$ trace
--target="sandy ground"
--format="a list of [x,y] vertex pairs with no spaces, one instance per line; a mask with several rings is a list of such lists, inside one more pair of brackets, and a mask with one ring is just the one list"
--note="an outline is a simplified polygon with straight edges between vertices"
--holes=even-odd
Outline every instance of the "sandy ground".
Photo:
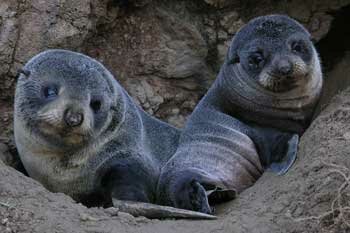
[[267,173],[262,176],[255,185],[241,194],[236,200],[219,207],[219,219],[210,221],[172,220],[150,220],[143,217],[135,218],[114,208],[107,209],[87,208],[74,202],[71,198],[61,194],[50,193],[38,183],[0,162],[0,232],[134,232],[163,232],[172,233],[179,232],[183,233],[198,232],[247,232],[251,233],[298,232],[324,232],[345,233],[350,232],[350,197],[349,193],[350,171],[350,88],[332,100],[330,105],[319,115],[304,135],[299,146],[298,160],[291,170],[285,176],[277,176]]

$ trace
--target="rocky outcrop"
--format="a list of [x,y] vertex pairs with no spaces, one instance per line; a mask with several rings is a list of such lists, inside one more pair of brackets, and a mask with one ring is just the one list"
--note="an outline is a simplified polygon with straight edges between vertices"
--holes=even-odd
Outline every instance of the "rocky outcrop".
[[273,13],[286,13],[297,19],[307,26],[316,40],[326,35],[329,30],[333,17],[333,12],[350,3],[350,1],[313,1],[309,0],[277,1],[270,0],[258,1],[242,1],[208,0],[186,1],[126,0],[103,0],[99,1],[87,0],[68,1],[64,0],[50,0],[46,1],[36,0],[27,1],[17,0],[2,0],[0,4],[0,80],[0,122],[6,129],[0,133],[1,137],[11,135],[12,103],[17,70],[33,55],[48,48],[64,48],[82,52],[98,59],[106,65],[140,105],[148,112],[177,126],[181,127],[199,99],[210,85],[223,61],[229,42],[239,28],[251,18],[259,15]]

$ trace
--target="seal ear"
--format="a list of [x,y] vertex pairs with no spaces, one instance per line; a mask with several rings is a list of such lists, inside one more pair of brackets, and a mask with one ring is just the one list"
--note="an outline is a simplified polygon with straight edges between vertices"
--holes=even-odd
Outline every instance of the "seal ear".
[[31,72],[28,70],[20,68],[21,69],[18,69],[17,73],[18,71],[18,78],[20,74],[22,74],[28,78],[30,76]]

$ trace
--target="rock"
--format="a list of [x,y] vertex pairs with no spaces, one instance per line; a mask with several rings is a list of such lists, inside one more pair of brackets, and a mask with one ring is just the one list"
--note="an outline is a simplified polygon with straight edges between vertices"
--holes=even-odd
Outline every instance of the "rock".
[[130,83],[129,86],[129,91],[134,98],[135,102],[137,103],[145,109],[148,113],[152,114],[158,110],[160,105],[164,102],[164,101],[163,97],[158,94],[146,80],[141,80],[141,82],[139,83]]
[[1,160],[6,164],[10,166],[13,166],[15,162],[14,159],[14,157],[10,154],[9,149],[7,145],[0,142],[0,160]]
[[54,42],[59,41],[59,44],[67,38],[73,37],[77,37],[78,34],[79,36],[80,31],[70,23],[64,20],[60,20],[60,19],[53,25],[48,30],[48,37],[51,39],[55,39],[50,43]]
[[0,62],[2,65],[0,68],[0,99],[4,99],[5,97],[12,96],[13,78],[8,78],[7,75],[12,66],[16,43],[18,38],[18,19],[16,13],[16,5],[17,5],[15,0],[5,0],[0,2]]
[[197,74],[201,74],[203,70],[208,69],[205,65],[205,58],[207,54],[207,48],[204,40],[196,27],[188,22],[179,20],[173,16],[159,9],[158,16],[158,20],[161,22],[159,43],[157,50],[143,50],[141,54],[141,61],[139,65],[142,67],[141,71],[142,73],[155,74],[163,78],[187,78]]
[[327,14],[321,13],[314,15],[311,20],[308,27],[312,34],[313,38],[317,41],[319,40],[327,34],[330,28],[331,23],[333,19],[333,17]]
[[205,33],[207,36],[208,45],[209,44],[216,44],[217,42],[217,31],[216,33],[215,28],[209,27],[205,27]]
[[186,117],[182,115],[176,114],[168,116],[167,121],[168,122],[176,127],[180,128],[184,125],[186,121]]
[[80,220],[85,222],[88,221],[98,221],[98,219],[90,216],[91,215],[89,215],[85,213],[81,213],[80,216]]
[[217,8],[223,8],[228,6],[232,4],[232,2],[233,2],[235,1],[225,0],[204,0],[207,4],[211,5]]
[[114,207],[110,207],[106,209],[105,208],[105,212],[109,214],[111,216],[118,216],[119,212],[119,209]]
[[119,217],[125,221],[126,219],[126,221],[135,222],[135,217],[128,213],[123,212],[119,212],[118,217]]
[[227,40],[228,36],[228,35],[225,31],[221,30],[219,30],[218,35],[219,36],[217,36],[219,40]]
[[118,6],[121,7],[131,7],[129,6],[136,7],[142,7],[150,3],[152,1],[150,0],[113,0],[113,3]]
[[227,40],[229,41],[225,41],[223,44],[219,44],[217,45],[218,61],[218,65],[221,66],[225,60],[225,59],[227,52],[228,49],[231,42],[231,40]]
[[303,23],[307,23],[311,17],[312,11],[312,5],[311,1],[310,3],[306,1],[302,0],[296,0],[298,1],[293,1],[288,9],[288,15],[294,18]]
[[1,224],[6,226],[8,222],[8,218],[5,218],[1,220]]
[[233,34],[239,30],[244,24],[244,22],[239,18],[239,14],[235,11],[231,11],[233,12],[228,12],[228,13],[224,15],[220,21],[220,25],[224,28],[224,30],[230,34]]

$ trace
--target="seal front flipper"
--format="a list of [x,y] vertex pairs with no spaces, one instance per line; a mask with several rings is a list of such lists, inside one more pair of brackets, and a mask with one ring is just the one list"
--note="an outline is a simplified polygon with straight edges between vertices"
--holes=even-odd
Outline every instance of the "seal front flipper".
[[151,202],[153,198],[152,196],[152,192],[149,188],[150,180],[153,174],[151,174],[138,163],[130,159],[126,162],[119,161],[113,164],[108,172],[103,176],[101,184],[105,188],[105,192],[112,198],[123,200],[141,202]]
[[293,164],[296,159],[297,153],[297,149],[299,141],[299,135],[287,132],[282,132],[279,130],[271,128],[260,127],[256,125],[253,125],[250,130],[247,131],[248,136],[253,140],[258,152],[260,160],[263,166],[265,171],[270,171],[278,175],[282,175],[286,173],[290,168]]
[[236,191],[232,189],[224,189],[220,187],[216,186],[212,184],[201,183],[193,180],[187,184],[184,184],[183,191],[177,192],[177,198],[176,202],[178,203],[178,207],[183,209],[187,209],[204,213],[209,214],[213,214],[215,210],[211,205],[229,201],[234,199],[236,196]]
[[[284,153],[286,153],[285,154],[281,156],[277,156],[281,158],[279,161],[273,162],[272,162],[266,170],[271,171],[279,175],[283,175],[284,174],[288,171],[295,161],[297,156],[297,151],[299,139],[299,135],[295,134],[288,140],[287,145],[287,147]],[[273,153],[282,153],[278,151],[277,151]]]
[[177,208],[185,209],[210,214],[214,213],[214,208],[211,207],[211,205],[227,201],[234,199],[236,195],[236,191],[232,189],[226,189],[223,184],[208,176],[204,174],[200,171],[192,170],[184,172],[178,174],[178,176],[171,186],[170,191],[173,194],[171,199],[172,204]]
[[182,184],[180,186],[175,195],[176,195],[176,199],[177,207],[178,207],[182,209],[186,209],[200,212],[208,214],[211,214],[213,211],[209,204],[208,198],[206,193],[206,189],[196,180],[189,180],[188,182],[186,181]]
[[235,198],[237,194],[236,190],[232,189],[224,189],[216,186],[214,190],[207,191],[206,193],[210,204],[217,204],[235,199]]

